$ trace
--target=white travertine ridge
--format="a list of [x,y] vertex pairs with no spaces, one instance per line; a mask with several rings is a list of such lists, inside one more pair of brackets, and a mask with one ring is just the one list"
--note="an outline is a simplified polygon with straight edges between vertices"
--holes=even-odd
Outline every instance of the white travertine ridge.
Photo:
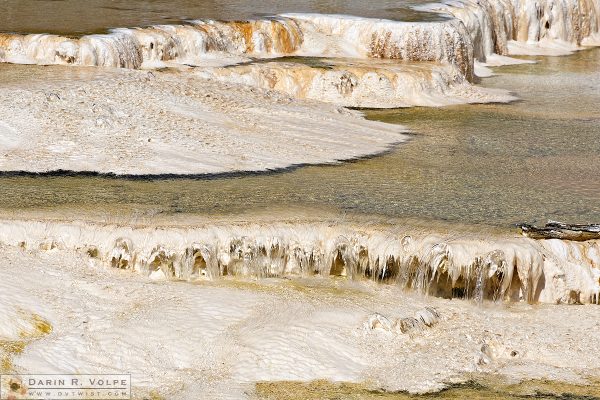
[[518,99],[504,90],[484,88],[470,84],[458,68],[450,64],[421,63],[409,64],[386,62],[335,61],[330,59],[331,64],[324,67],[307,66],[303,64],[278,62],[248,64],[221,68],[206,68],[196,72],[199,76],[224,82],[241,84],[285,93],[296,98],[323,101],[349,107],[378,108],[392,108],[416,106],[440,106],[470,103],[508,102]]
[[235,171],[262,171],[304,164],[334,163],[384,152],[406,139],[403,127],[365,120],[361,113],[314,101],[296,100],[280,93],[202,79],[186,72],[163,73],[119,69],[115,70],[79,69],[72,74],[73,68],[63,67],[46,68],[28,67],[31,71],[29,82],[0,85],[0,152],[0,170],[42,172],[57,170],[88,171],[126,175],[195,174],[220,173]]
[[202,63],[203,57],[210,53],[264,57],[291,55],[304,55],[328,57],[345,56],[361,58],[385,58],[412,61],[433,61],[449,63],[457,66],[469,80],[472,76],[473,61],[468,34],[461,23],[454,20],[436,23],[411,23],[335,15],[303,14],[289,14],[272,19],[239,22],[195,21],[193,25],[179,26],[156,26],[147,28],[119,29],[110,34],[85,36],[79,39],[74,39],[52,35],[23,35],[5,34],[0,36],[0,61],[6,62],[139,68],[146,64],[154,67],[157,63],[170,61],[186,64]]
[[91,35],[76,39],[52,35],[26,35],[6,34],[0,35],[0,61],[19,63],[62,64],[140,68],[144,63],[155,66],[157,62],[200,63],[207,54],[264,57],[299,55],[327,57],[339,56],[363,58],[385,58],[412,61],[432,61],[453,64],[470,80],[473,73],[473,58],[483,62],[490,54],[552,54],[575,50],[581,45],[592,45],[598,42],[600,27],[600,6],[597,0],[546,0],[539,2],[532,0],[480,1],[459,0],[416,7],[422,10],[449,14],[456,18],[439,22],[406,22],[335,15],[313,14],[286,14],[267,19],[235,22],[222,22],[210,20],[198,20],[190,25],[162,25],[145,28],[117,29],[107,35]]
[[437,4],[432,4],[416,7],[419,9],[447,13],[462,21],[471,35],[475,59],[484,63],[491,54],[506,55],[565,55],[579,49],[581,45],[598,45],[597,37],[600,30],[600,2],[596,0],[568,0],[564,1],[548,0],[450,0]]
[[470,81],[473,76],[473,56],[468,33],[462,24],[455,20],[440,22],[414,22],[414,23],[336,15],[308,14],[285,14],[285,16],[296,21],[302,29],[305,43],[299,50],[299,55],[391,59],[409,61],[424,61],[448,63],[457,67]]
[[164,65],[159,63],[171,61],[183,64],[202,63],[204,58],[211,54],[226,57],[248,55],[266,56],[290,54],[297,50],[302,42],[302,34],[293,21],[285,19],[275,19],[262,21],[240,22],[197,21],[192,25],[160,25],[147,28],[117,29],[108,34],[86,36],[76,39],[54,35],[26,35],[6,34],[0,35],[0,60],[6,62],[131,68],[135,69],[140,68],[146,63],[151,66]]
[[322,224],[310,224],[234,225],[181,228],[138,228],[96,224],[39,222],[5,220],[0,225],[0,243],[30,249],[77,250],[88,253],[108,267],[138,271],[154,279],[172,279],[189,281],[220,278],[226,276],[267,278],[274,277],[342,276],[351,279],[367,278],[379,282],[392,283],[421,292],[445,298],[460,297],[488,300],[558,303],[585,303],[600,304],[600,241],[575,242],[555,240],[535,240],[518,237],[465,238],[461,239],[398,232],[397,228],[359,228],[352,225],[329,226]]

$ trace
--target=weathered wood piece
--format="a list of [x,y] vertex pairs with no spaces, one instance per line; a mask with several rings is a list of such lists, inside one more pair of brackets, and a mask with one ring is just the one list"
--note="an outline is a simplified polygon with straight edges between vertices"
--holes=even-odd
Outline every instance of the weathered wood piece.
[[600,224],[591,224],[587,225],[583,224],[568,224],[554,221],[550,221],[543,227],[537,227],[532,225],[524,224],[517,225],[521,230],[523,235],[535,239],[557,239],[579,241],[585,241],[589,240],[600,239]]

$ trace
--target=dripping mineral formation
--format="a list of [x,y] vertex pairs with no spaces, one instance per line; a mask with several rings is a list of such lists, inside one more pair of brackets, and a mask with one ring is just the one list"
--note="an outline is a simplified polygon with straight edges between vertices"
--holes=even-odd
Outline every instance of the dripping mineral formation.
[[490,55],[516,55],[523,54],[554,55],[567,54],[576,50],[582,45],[598,45],[600,25],[600,2],[592,0],[561,1],[547,0],[537,1],[530,0],[520,1],[516,0],[504,1],[482,0],[475,1],[467,0],[459,0],[421,6],[417,8],[449,14],[462,21],[470,33],[475,59],[484,62]]
[[90,256],[92,260],[114,268],[136,271],[154,279],[169,279],[191,281],[207,279],[217,280],[225,276],[262,278],[277,277],[341,276],[350,279],[369,279],[377,282],[390,283],[439,297],[554,303],[600,303],[600,241],[573,242],[554,239],[538,240],[515,237],[468,237],[456,239],[433,235],[399,233],[396,228],[386,227],[363,229],[353,225],[326,226],[319,224],[230,225],[187,228],[125,228],[95,224],[7,221],[0,224],[0,242],[24,248],[62,251],[77,250]]
[[5,62],[119,67],[134,68],[170,61],[183,64],[201,64],[205,58],[232,57],[235,61],[242,57],[268,57],[290,55],[329,57],[384,58],[411,61],[437,61],[456,65],[469,80],[472,76],[473,58],[468,33],[461,22],[454,20],[436,23],[410,23],[345,16],[290,14],[267,20],[241,22],[195,21],[193,25],[179,26],[157,26],[149,28],[119,29],[108,35],[94,35],[76,39],[52,35],[6,35],[2,37],[0,59]]
[[367,62],[330,59],[321,67],[285,62],[256,63],[203,70],[197,73],[202,77],[229,83],[237,83],[285,93],[296,98],[319,100],[350,107],[381,108],[393,108],[413,106],[436,106],[469,103],[508,102],[517,98],[502,90],[481,88],[470,84],[458,68],[450,64],[446,65],[424,62],[413,64],[401,64],[371,60]]

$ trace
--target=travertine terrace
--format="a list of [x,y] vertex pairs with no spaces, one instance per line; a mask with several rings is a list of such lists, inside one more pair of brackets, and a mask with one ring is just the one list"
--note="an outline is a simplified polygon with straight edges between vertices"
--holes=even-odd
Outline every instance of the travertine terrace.
[[[100,218],[79,204],[44,205],[34,210],[12,205],[0,212],[0,373],[92,373],[129,372],[134,378],[134,398],[246,398],[254,396],[255,382],[325,380],[355,382],[386,391],[428,392],[479,374],[495,374],[511,381],[535,378],[583,383],[599,377],[600,242],[526,238],[508,226],[442,230],[421,220],[420,229],[400,219],[374,220],[358,212],[325,217],[325,209],[306,219],[291,206],[280,217],[265,200],[265,215],[218,215],[211,208],[201,218],[181,207],[176,194],[167,199],[172,214],[157,212],[142,221],[124,218],[117,194],[113,213]],[[479,85],[495,66],[534,62],[522,55],[559,56],[600,44],[600,2],[596,0],[457,0],[413,6],[439,18],[419,22],[343,15],[290,12],[238,21],[195,19],[180,24],[117,28],[101,34],[68,35],[0,33],[0,172],[5,177],[44,179],[71,174],[86,178],[99,173],[117,186],[125,179],[221,179],[375,157],[409,142],[404,126],[368,120],[359,108],[437,107],[461,104],[514,102],[518,97],[507,90]],[[477,186],[456,190],[456,208],[468,200],[459,198],[478,195]],[[469,153],[505,159],[476,143]],[[335,185],[343,185],[352,178],[332,183],[325,201],[336,199]],[[587,123],[596,121],[587,113],[576,114]],[[553,155],[553,142],[538,152]],[[60,190],[60,184],[44,187],[44,191]],[[568,178],[556,184],[570,189]],[[402,202],[390,197],[390,203],[402,208]],[[368,187],[370,175],[358,183]]]

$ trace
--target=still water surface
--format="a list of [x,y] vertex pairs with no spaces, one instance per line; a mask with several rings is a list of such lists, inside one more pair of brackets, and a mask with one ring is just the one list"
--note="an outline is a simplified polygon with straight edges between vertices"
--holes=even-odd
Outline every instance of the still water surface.
[[237,20],[267,16],[287,12],[302,12],[347,14],[368,17],[395,19],[408,21],[437,20],[443,19],[439,14],[414,11],[409,8],[410,5],[426,2],[426,0],[374,0],[366,2],[362,0],[0,0],[0,32],[35,33],[52,33],[76,35],[105,32],[111,28],[145,26],[156,24],[173,24],[195,19]]
[[414,133],[414,138],[388,154],[361,161],[330,166],[310,166],[286,172],[222,178],[132,180],[90,177],[0,177],[0,210],[14,212],[20,210],[54,209],[67,214],[74,209],[129,215],[144,210],[165,215],[188,213],[206,216],[302,209],[333,211],[342,215],[365,214],[389,217],[488,225],[507,227],[519,222],[544,222],[549,219],[577,222],[599,222],[600,215],[600,48],[565,57],[538,58],[539,63],[498,68],[499,75],[483,80],[484,86],[508,88],[521,97],[522,101],[510,104],[467,105],[442,108],[419,108],[367,112],[368,118],[407,125]]

